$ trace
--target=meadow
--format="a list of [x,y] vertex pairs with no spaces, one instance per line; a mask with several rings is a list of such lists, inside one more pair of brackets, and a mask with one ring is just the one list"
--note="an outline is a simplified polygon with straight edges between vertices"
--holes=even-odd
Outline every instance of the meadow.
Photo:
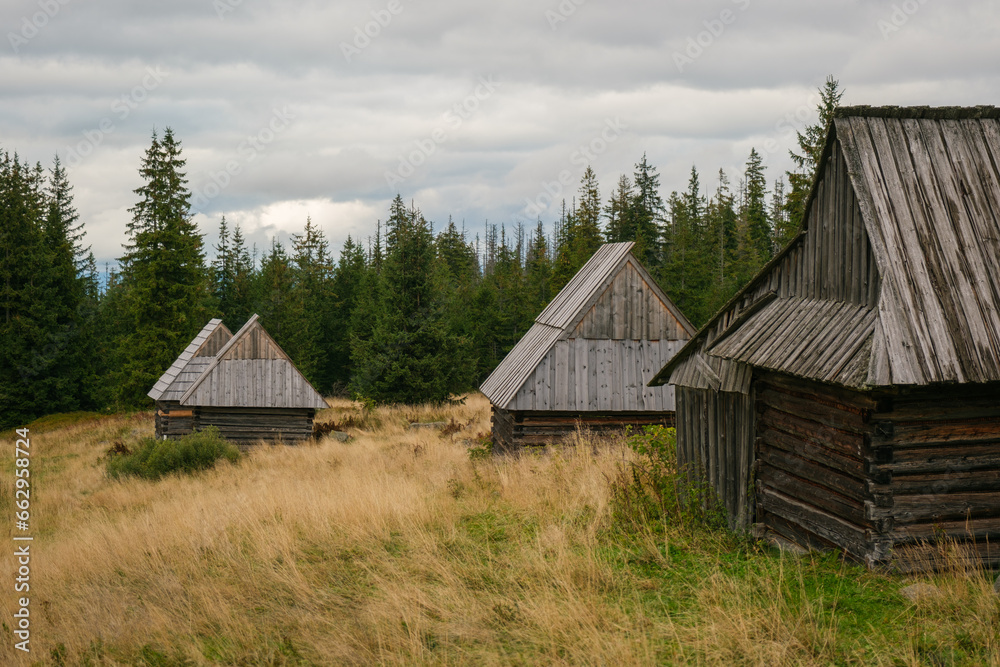
[[[460,405],[364,408],[338,399],[317,420],[348,424],[349,442],[330,437],[295,447],[259,447],[206,471],[151,481],[106,475],[107,450],[153,434],[152,413],[55,415],[32,424],[32,495],[31,654],[13,649],[15,559],[9,546],[0,557],[3,614],[0,664],[83,665],[505,665],[509,664],[886,665],[1000,665],[1000,597],[993,592],[994,573],[961,570],[917,577],[870,571],[831,554],[792,555],[699,521],[645,521],[621,507],[635,453],[623,437],[597,438],[581,433],[574,443],[516,457],[493,457],[480,443],[489,430],[489,404],[477,393]],[[2,437],[0,507],[13,536],[13,433]],[[911,603],[898,591],[915,582],[935,583],[940,593]],[[449,421],[451,428],[410,428],[409,422]]]

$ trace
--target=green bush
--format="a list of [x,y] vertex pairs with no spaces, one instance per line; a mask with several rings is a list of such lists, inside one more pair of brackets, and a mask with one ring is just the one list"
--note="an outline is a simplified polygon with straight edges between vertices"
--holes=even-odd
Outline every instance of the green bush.
[[628,445],[637,455],[635,460],[622,467],[612,488],[615,513],[618,519],[634,524],[655,525],[669,524],[690,527],[722,528],[726,526],[725,513],[715,494],[705,480],[702,470],[678,465],[676,453],[676,429],[662,426],[646,426],[640,434],[630,435]]
[[215,426],[184,436],[177,440],[157,440],[153,438],[146,438],[140,441],[136,449],[127,453],[116,454],[112,453],[107,463],[107,475],[112,478],[132,476],[155,480],[174,472],[191,473],[213,467],[219,459],[224,458],[232,462],[237,461],[240,455],[239,449],[221,437]]

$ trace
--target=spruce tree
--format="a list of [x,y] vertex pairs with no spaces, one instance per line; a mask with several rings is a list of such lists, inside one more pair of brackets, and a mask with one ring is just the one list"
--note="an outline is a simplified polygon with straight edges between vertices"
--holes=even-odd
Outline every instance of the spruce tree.
[[332,383],[331,394],[344,394],[353,372],[350,341],[352,333],[352,316],[360,299],[366,272],[365,255],[363,247],[353,241],[349,234],[340,253],[339,261],[335,271],[329,296],[333,301],[333,316],[331,324],[329,362]]
[[773,254],[772,233],[767,207],[767,187],[762,158],[756,150],[752,147],[746,166],[744,175],[745,189],[742,211],[746,224],[749,239],[758,261],[762,265],[768,261]]
[[549,254],[549,249],[542,222],[538,220],[534,235],[531,238],[526,256],[525,269],[526,295],[529,305],[528,311],[536,315],[541,312],[554,296],[551,283],[552,263]]
[[[294,287],[294,272],[291,260],[279,240],[275,236],[267,253],[263,255],[260,268],[255,277],[253,288],[253,302],[262,325],[283,349],[292,339],[300,314],[296,308],[297,303],[288,297]],[[235,320],[232,326],[237,327],[243,324]]]
[[818,89],[820,100],[817,105],[818,121],[806,128],[805,132],[797,132],[797,140],[800,152],[788,151],[797,168],[794,172],[786,172],[790,189],[785,202],[787,219],[776,231],[776,239],[778,247],[783,247],[795,234],[802,224],[805,202],[811,190],[830,125],[833,119],[833,113],[845,92],[839,89],[839,81],[829,74],[822,88]]
[[655,167],[648,163],[645,152],[640,162],[636,164],[633,179],[635,191],[632,216],[634,223],[634,240],[636,244],[634,252],[641,262],[650,270],[655,272],[660,266],[661,257],[660,248],[661,229],[664,207],[659,191],[659,177]]
[[634,241],[636,237],[635,209],[634,202],[635,196],[631,180],[627,175],[621,174],[616,189],[612,191],[607,205],[605,209],[605,215],[608,221],[605,232],[605,237],[608,243]]
[[583,265],[601,245],[603,238],[601,230],[600,221],[602,211],[599,189],[596,176],[589,165],[582,176],[579,192],[579,205],[575,212],[575,232],[573,252],[574,262],[578,267]]
[[321,229],[313,223],[308,217],[303,234],[292,236],[293,287],[288,297],[298,318],[296,325],[285,332],[287,346],[286,351],[302,372],[321,392],[329,392],[333,383],[333,375],[329,360],[332,346],[332,325],[335,309],[335,302],[329,298],[333,268],[327,242]]
[[56,324],[50,307],[55,299],[50,281],[45,270],[52,258],[47,247],[43,222],[46,212],[43,173],[40,166],[33,168],[5,152],[0,157],[0,345],[4,351],[0,358],[0,428],[21,424],[50,411],[54,406],[51,388],[46,380],[51,372],[54,360],[50,343]]
[[552,288],[556,293],[564,287],[579,269],[577,249],[579,245],[576,239],[577,235],[577,226],[575,212],[571,210],[567,211],[565,199],[563,199],[561,217],[557,223],[555,237],[555,249],[552,276]]
[[435,283],[435,251],[430,226],[419,211],[406,209],[398,194],[391,205],[387,229],[385,254],[380,275],[378,300],[371,312],[371,335],[367,340],[361,337],[351,339],[355,374],[352,383],[352,395],[382,403],[439,403],[473,386],[474,364],[467,340],[449,331],[442,308],[441,287]]
[[229,262],[231,274],[230,287],[225,313],[226,321],[236,326],[246,322],[255,311],[253,300],[254,281],[256,277],[255,268],[256,247],[253,257],[248,249],[238,221],[233,230],[229,246],[230,257]]
[[119,404],[135,406],[147,403],[146,393],[206,322],[208,313],[209,281],[204,261],[203,240],[189,213],[190,192],[187,188],[180,142],[176,140],[171,129],[167,127],[161,140],[154,131],[151,143],[142,160],[139,171],[145,183],[134,191],[140,199],[130,210],[133,216],[127,227],[127,241],[121,259],[121,313],[122,319],[112,384]]
[[68,411],[76,409],[85,401],[90,383],[93,341],[82,337],[92,313],[85,306],[86,282],[83,276],[90,248],[83,248],[81,242],[84,235],[73,201],[72,189],[60,161],[56,156],[47,188],[47,210],[43,226],[46,247],[49,257],[46,275],[49,284],[51,329],[47,348],[51,357],[51,369],[44,381],[52,398],[47,410],[52,411]]

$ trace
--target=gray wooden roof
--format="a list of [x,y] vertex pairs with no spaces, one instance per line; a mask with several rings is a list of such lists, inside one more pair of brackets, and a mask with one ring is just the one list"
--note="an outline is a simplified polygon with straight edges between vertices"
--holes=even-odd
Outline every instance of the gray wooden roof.
[[750,365],[849,386],[860,386],[867,380],[871,340],[876,324],[876,311],[861,305],[817,299],[786,298],[774,300],[724,338],[717,339],[709,349],[709,354]]
[[313,408],[320,409],[328,407],[324,399],[293,364],[287,355],[261,326],[255,313],[242,328],[221,348],[201,374],[181,396],[180,403],[187,406],[250,407],[283,408]]
[[219,318],[209,322],[161,377],[148,395],[158,401],[177,401],[184,405],[201,406],[292,408],[327,408],[327,404],[260,324],[255,313],[234,337]]
[[690,336],[694,328],[631,253],[634,242],[603,244],[537,317],[534,324],[483,383],[480,389],[494,405],[507,406],[560,338],[570,332],[602,295],[614,278],[629,263],[639,272],[659,301],[663,303],[683,330]]
[[[808,234],[822,234],[838,221],[821,219],[823,229],[808,226],[668,362],[650,384],[678,381],[671,373],[698,374],[700,365],[685,362],[693,354],[702,354],[852,387],[916,385],[944,382],[983,382],[1000,380],[1000,109],[989,107],[955,108],[846,107],[837,110],[805,215],[807,221],[834,146],[840,146],[863,224],[863,233],[874,254],[879,284],[876,303],[862,305],[786,297],[739,316],[715,341],[709,335],[745,301],[760,290],[785,263],[789,252],[802,247]],[[712,383],[706,374],[698,386]]]
[[1000,119],[995,108],[920,110],[872,113],[870,109],[844,109],[835,120],[835,130],[842,144],[882,278],[882,292],[879,307],[886,359],[872,359],[886,368],[884,373],[875,373],[874,384],[925,384],[937,382],[982,382],[1000,379],[1000,137]]
[[179,400],[181,396],[208,365],[210,359],[200,357],[196,358],[196,354],[211,336],[218,331],[222,335],[232,337],[231,332],[226,328],[221,319],[216,318],[209,321],[167,370],[163,374],[147,395],[156,400],[174,401]]

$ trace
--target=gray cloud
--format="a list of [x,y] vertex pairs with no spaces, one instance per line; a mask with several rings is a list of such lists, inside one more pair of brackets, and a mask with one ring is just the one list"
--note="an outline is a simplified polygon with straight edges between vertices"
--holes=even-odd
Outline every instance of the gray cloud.
[[[665,194],[685,186],[692,163],[710,190],[721,166],[735,182],[752,145],[766,152],[769,180],[784,174],[795,129],[812,120],[816,89],[830,72],[842,80],[847,104],[994,104],[1000,91],[996,34],[1000,12],[991,2],[778,2],[774,0],[717,0],[707,3],[642,1],[626,3],[573,0],[452,3],[439,1],[295,2],[188,0],[165,2],[18,0],[0,6],[0,146],[47,166],[56,152],[70,162],[70,176],[94,251],[102,260],[117,257],[138,181],[136,170],[153,130],[171,126],[183,143],[191,189],[202,195],[214,183],[219,192],[201,202],[197,218],[211,243],[221,214],[241,224],[261,248],[274,233],[286,240],[311,214],[337,248],[347,235],[368,236],[398,190],[441,226],[450,214],[479,231],[485,219],[509,224],[565,170],[573,181],[561,194],[571,198],[586,161],[592,163],[606,196],[621,172],[629,173],[644,151],[660,171]],[[624,129],[602,151],[581,162],[579,149],[596,140],[609,119],[618,119]],[[292,118],[250,155],[239,147],[263,132],[283,108]],[[489,95],[475,97],[482,76],[500,83]],[[403,173],[408,162],[414,173],[388,184],[386,173]],[[239,172],[221,176],[236,161]],[[149,86],[151,70],[162,79]],[[549,222],[555,209],[540,214]]]

